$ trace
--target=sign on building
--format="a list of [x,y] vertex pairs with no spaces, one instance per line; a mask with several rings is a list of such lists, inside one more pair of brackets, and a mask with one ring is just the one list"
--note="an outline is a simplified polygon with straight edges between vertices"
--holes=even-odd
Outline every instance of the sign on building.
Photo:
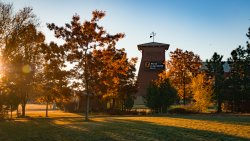
[[164,61],[144,61],[144,70],[164,70],[165,69],[165,65],[164,64],[163,65]]

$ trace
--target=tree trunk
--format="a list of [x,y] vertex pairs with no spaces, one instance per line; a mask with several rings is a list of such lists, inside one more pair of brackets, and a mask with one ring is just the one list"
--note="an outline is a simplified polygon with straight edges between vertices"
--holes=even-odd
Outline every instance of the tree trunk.
[[158,114],[160,114],[160,111],[158,107]]
[[12,104],[10,105],[11,111],[11,120],[12,118]]
[[161,115],[162,113],[162,106],[161,108]]
[[25,108],[26,104],[22,103],[22,117],[25,117]]
[[19,103],[17,106],[17,115],[16,113],[17,117],[19,115],[18,112]]
[[115,98],[113,98],[113,110],[115,110]]
[[222,104],[221,100],[218,99],[218,111],[216,112],[221,113],[222,111],[221,106]]
[[154,116],[155,114],[155,107],[154,109]]
[[123,110],[123,99],[122,101],[122,112]]
[[46,117],[48,117],[48,102],[46,102]]
[[185,91],[185,77],[184,80],[184,105],[186,104],[185,100],[186,102]]
[[166,107],[167,113],[168,115],[168,106]]
[[112,108],[111,99],[110,102],[110,111]]
[[87,100],[86,104],[87,102],[86,109],[86,118],[84,119],[88,120],[88,116],[89,108],[89,98],[88,85],[88,80],[86,80],[87,92]]
[[151,112],[150,112],[152,116],[152,107],[151,109]]

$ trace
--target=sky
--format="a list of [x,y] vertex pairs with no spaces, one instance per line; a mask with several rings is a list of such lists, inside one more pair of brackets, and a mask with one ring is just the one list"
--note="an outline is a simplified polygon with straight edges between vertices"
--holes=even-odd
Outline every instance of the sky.
[[134,57],[138,57],[137,71],[139,68],[141,57],[141,52],[137,50],[137,45],[154,41],[150,36],[153,31],[156,33],[155,42],[170,44],[169,50],[166,53],[166,60],[169,60],[169,52],[173,51],[177,48],[189,51],[192,51],[200,56],[203,62],[211,58],[214,52],[224,56],[222,61],[226,61],[230,55],[231,51],[239,46],[246,46],[246,41],[250,40],[245,36],[250,26],[250,0],[90,0],[18,0],[1,0],[5,3],[13,3],[14,7],[16,11],[21,8],[29,6],[33,7],[33,11],[39,18],[41,22],[41,27],[38,29],[45,34],[47,43],[53,41],[61,45],[65,42],[61,39],[55,39],[53,31],[48,30],[45,23],[54,23],[59,26],[63,26],[72,20],[73,15],[77,13],[80,17],[82,22],[85,20],[91,20],[92,16],[92,11],[97,10],[101,11],[106,11],[106,16],[97,23],[102,26],[110,34],[123,33],[127,36],[119,41],[116,46],[118,48],[125,48],[128,58]]

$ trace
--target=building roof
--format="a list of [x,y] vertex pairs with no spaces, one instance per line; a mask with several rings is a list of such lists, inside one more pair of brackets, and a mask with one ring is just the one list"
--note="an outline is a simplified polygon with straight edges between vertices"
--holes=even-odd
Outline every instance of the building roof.
[[168,44],[161,43],[155,42],[148,42],[150,43],[146,43],[137,45],[138,49],[138,50],[142,50],[143,47],[165,47],[165,48],[167,51],[170,45]]
[[[224,72],[230,72],[230,67],[228,63],[229,62],[225,62],[223,66],[224,70]],[[202,62],[202,67],[200,69],[202,70],[207,69],[206,63],[207,64],[206,62]]]

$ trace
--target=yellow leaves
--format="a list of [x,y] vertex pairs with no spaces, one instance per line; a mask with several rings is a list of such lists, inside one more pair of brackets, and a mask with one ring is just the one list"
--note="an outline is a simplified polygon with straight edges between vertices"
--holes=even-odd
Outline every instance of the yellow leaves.
[[204,73],[200,73],[202,74],[198,74],[196,77],[192,77],[191,80],[190,88],[193,94],[193,99],[196,100],[196,104],[201,110],[205,109],[213,104],[212,101],[211,101],[214,96],[213,93],[213,86],[212,82],[207,82],[205,81],[206,77],[206,74]]

